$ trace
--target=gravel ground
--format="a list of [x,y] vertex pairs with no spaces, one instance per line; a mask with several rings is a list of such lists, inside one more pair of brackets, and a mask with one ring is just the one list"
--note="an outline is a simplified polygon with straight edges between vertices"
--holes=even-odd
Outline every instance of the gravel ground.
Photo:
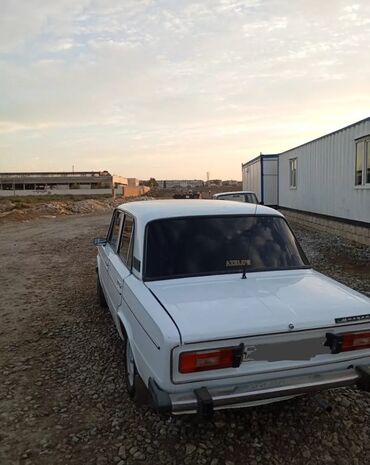
[[[0,275],[1,289],[0,312],[0,358],[1,374],[0,395],[0,465],[64,464],[105,465],[163,464],[255,465],[259,464],[366,465],[370,464],[370,394],[348,388],[324,393],[321,397],[333,405],[332,414],[322,412],[313,398],[305,397],[269,406],[218,413],[210,420],[203,420],[194,416],[166,418],[132,404],[125,391],[122,369],[122,346],[107,312],[96,304],[93,237],[106,230],[109,219],[106,214],[97,216],[72,216],[3,225],[0,230]],[[307,254],[316,268],[365,293],[370,293],[369,251],[320,233],[314,233],[294,228]]]
[[370,247],[362,246],[358,246],[337,236],[326,233],[304,229],[295,224],[294,230],[312,265],[319,271],[358,291],[363,293],[370,297]]

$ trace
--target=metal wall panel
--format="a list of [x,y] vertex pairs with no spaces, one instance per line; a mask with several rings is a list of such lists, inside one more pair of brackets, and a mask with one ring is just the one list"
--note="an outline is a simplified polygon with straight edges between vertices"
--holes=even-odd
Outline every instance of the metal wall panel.
[[[370,186],[355,187],[354,183],[355,175],[355,139],[365,136],[370,134],[370,119],[363,121],[286,152],[279,154],[279,206],[342,218],[370,223]],[[289,162],[290,158],[297,158],[297,189],[290,188],[289,169]]]
[[263,158],[263,183],[264,195],[263,197],[265,206],[266,205],[276,206],[278,203],[277,193],[278,195],[277,189],[278,163],[277,159],[269,158]]
[[247,190],[255,192],[259,201],[261,201],[261,160],[259,157],[256,161],[248,165],[244,165],[242,169],[243,190]]

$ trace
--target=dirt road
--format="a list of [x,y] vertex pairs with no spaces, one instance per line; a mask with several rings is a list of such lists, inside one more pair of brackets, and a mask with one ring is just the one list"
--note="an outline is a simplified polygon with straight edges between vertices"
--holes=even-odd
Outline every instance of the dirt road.
[[[137,409],[128,399],[123,383],[121,346],[108,313],[98,307],[95,295],[95,253],[92,238],[106,231],[109,218],[106,214],[98,216],[75,216],[36,220],[25,223],[3,224],[0,229],[0,362],[1,374],[0,397],[0,465],[117,464],[203,464],[215,465],[314,464],[364,465],[370,463],[370,395],[353,389],[342,389],[321,395],[335,407],[331,414],[323,413],[312,398],[304,398],[270,406],[219,413],[207,421],[194,417],[164,418],[144,409]],[[345,256],[345,245],[337,248],[343,255],[332,258],[326,245],[316,256],[324,236],[297,231],[309,256],[323,269],[350,283],[355,274],[353,285],[363,291],[368,291],[369,273],[363,273],[367,255],[363,249],[356,249],[357,257],[351,270],[346,265],[352,252]],[[356,263],[360,263],[362,272],[356,273]]]

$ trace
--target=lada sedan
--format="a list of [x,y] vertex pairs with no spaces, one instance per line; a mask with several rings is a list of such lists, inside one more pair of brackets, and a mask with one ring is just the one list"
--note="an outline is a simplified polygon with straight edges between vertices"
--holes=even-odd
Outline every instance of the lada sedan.
[[313,270],[283,215],[265,206],[228,201],[218,202],[211,200],[166,200],[125,203],[115,209],[106,239],[95,239],[98,250],[97,261],[97,285],[101,304],[108,307],[124,344],[125,377],[129,395],[141,402],[148,396],[156,410],[175,414],[190,413],[210,414],[215,410],[248,406],[277,401],[325,389],[356,384],[362,389],[370,390],[370,299],[363,295]]

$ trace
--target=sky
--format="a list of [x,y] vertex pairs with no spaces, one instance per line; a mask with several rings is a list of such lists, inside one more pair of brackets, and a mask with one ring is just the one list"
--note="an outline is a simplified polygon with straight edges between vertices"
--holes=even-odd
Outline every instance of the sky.
[[129,177],[167,179],[178,178],[205,179],[208,170],[211,178],[241,179],[241,164],[261,153],[277,153],[370,116],[370,1],[331,0],[80,0],[1,0],[0,29],[0,171],[33,171],[102,170]]

